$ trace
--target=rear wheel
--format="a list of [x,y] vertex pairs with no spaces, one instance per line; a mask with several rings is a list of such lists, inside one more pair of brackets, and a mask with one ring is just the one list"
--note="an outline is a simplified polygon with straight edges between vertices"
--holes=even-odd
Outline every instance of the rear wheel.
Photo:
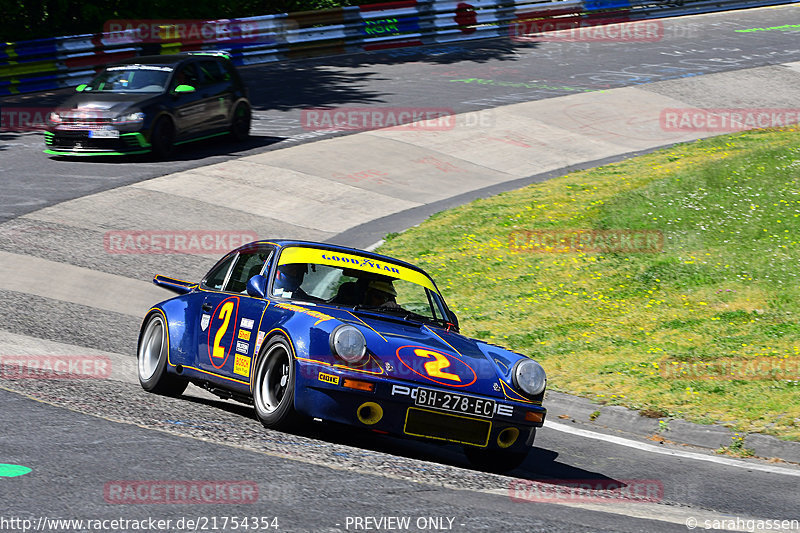
[[156,123],[152,130],[151,141],[153,154],[159,159],[163,159],[172,154],[174,150],[175,128],[170,118],[162,117]]
[[158,394],[170,396],[177,396],[183,393],[187,386],[188,382],[168,373],[167,369],[167,352],[168,348],[167,331],[163,317],[157,313],[150,316],[140,337],[137,353],[137,364],[139,381],[144,390]]
[[281,429],[288,427],[298,420],[294,407],[295,377],[294,364],[289,343],[284,337],[273,337],[264,347],[256,367],[253,394],[256,416],[266,428]]
[[230,132],[232,137],[237,141],[242,142],[249,138],[251,123],[251,110],[246,104],[240,103],[235,109],[233,115]]

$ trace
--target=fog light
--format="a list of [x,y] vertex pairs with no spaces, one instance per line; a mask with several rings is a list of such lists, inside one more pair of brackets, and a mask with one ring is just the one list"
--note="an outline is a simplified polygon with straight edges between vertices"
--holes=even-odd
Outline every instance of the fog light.
[[366,425],[373,425],[379,422],[383,416],[383,409],[379,404],[372,402],[367,402],[358,407],[357,412],[357,418]]
[[497,439],[497,443],[500,448],[507,448],[513,445],[517,440],[519,436],[520,432],[517,428],[513,427],[509,427],[502,430],[498,435]]

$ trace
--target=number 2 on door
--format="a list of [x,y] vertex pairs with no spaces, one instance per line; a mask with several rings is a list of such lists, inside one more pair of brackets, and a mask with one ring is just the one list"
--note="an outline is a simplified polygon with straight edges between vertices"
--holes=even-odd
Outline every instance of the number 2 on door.
[[228,328],[231,316],[234,306],[234,302],[228,301],[222,305],[218,316],[223,322],[216,334],[212,354],[213,358],[221,358],[225,356],[225,348],[219,345]]

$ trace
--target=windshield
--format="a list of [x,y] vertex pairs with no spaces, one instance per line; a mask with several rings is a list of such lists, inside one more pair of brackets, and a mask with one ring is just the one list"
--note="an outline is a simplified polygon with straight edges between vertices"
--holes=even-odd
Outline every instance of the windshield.
[[403,266],[355,255],[308,248],[293,247],[285,249],[281,255],[272,287],[272,296],[312,302],[324,303],[374,312],[395,314],[403,317],[448,322],[444,304],[432,281],[426,275]]
[[172,67],[147,65],[125,65],[121,66],[109,67],[97,76],[92,82],[88,84],[84,91],[101,92],[127,92],[150,93],[159,93],[165,90],[169,77],[172,72]]

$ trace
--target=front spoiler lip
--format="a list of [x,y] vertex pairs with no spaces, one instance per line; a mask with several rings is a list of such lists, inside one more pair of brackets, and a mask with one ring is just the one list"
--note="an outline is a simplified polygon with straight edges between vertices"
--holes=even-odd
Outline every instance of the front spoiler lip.
[[142,154],[150,153],[151,149],[131,151],[108,151],[106,152],[94,150],[60,150],[46,149],[42,152],[49,155],[66,156],[88,157],[99,156],[120,156]]

